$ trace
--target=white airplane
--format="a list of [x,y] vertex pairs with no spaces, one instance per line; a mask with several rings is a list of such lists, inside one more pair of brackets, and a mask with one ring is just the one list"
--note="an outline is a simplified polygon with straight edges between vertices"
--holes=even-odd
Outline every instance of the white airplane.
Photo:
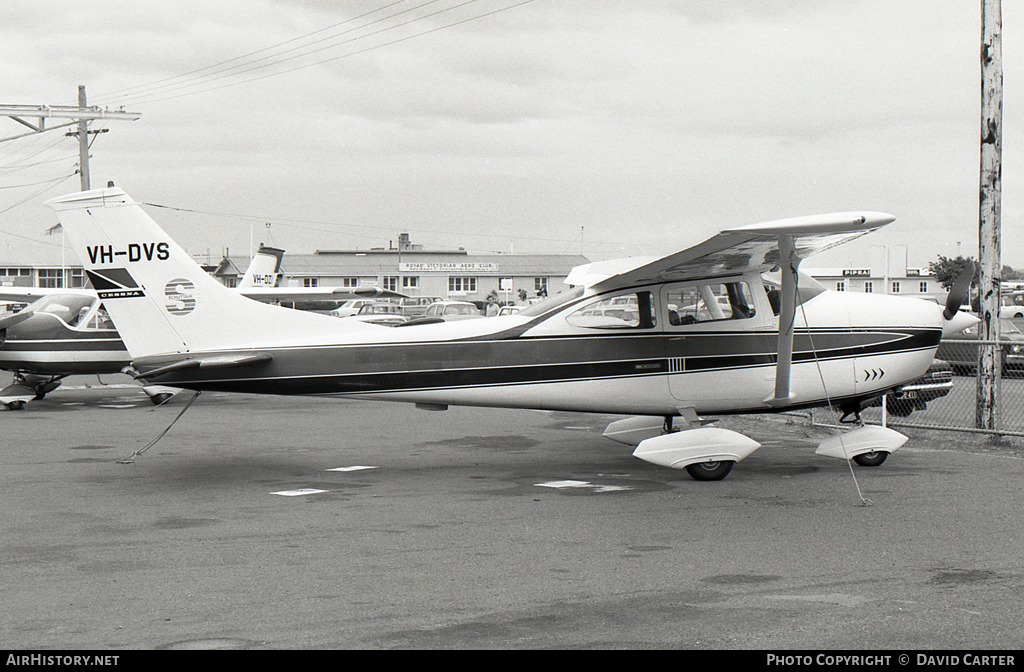
[[[975,319],[958,312],[953,296],[945,308],[925,301],[881,295],[831,292],[798,271],[801,259],[880,228],[895,219],[889,214],[864,212],[801,217],[727,230],[694,247],[655,260],[596,263],[574,270],[568,279],[577,287],[507,317],[392,328],[283,309],[246,300],[211,279],[123,190],[108,188],[72,194],[49,201],[126,344],[139,379],[182,388],[270,394],[330,394],[344,397],[409,402],[434,411],[457,405],[591,412],[635,416],[609,424],[605,436],[636,447],[633,455],[653,463],[686,470],[697,480],[718,480],[761,445],[746,436],[702,423],[701,414],[759,413],[830,404],[854,414],[884,393],[895,393],[927,371],[943,333],[955,333]],[[862,426],[821,443],[818,452],[876,466],[908,438],[884,427]],[[167,251],[163,256],[132,258],[125,252],[135,245]],[[781,275],[776,285],[764,277],[774,268]]]

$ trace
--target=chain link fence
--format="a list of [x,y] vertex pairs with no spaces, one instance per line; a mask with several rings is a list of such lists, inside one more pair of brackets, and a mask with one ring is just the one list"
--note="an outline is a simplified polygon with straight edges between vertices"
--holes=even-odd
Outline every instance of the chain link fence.
[[[888,395],[880,405],[863,410],[860,416],[868,423],[881,424],[884,418],[887,426],[988,433],[1012,436],[1024,436],[1024,337],[997,341],[985,341],[974,338],[944,339],[937,353],[937,359],[925,377],[906,387],[902,396]],[[994,349],[1001,364],[996,380],[995,429],[982,429],[977,419],[979,392],[977,363],[982,348]],[[811,414],[811,423],[834,426],[838,415],[827,409],[816,409]]]

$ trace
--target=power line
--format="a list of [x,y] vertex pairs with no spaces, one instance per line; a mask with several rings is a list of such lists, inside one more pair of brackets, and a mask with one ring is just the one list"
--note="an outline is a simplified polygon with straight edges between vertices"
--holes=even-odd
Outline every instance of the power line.
[[[209,71],[216,73],[225,71],[220,67],[308,38],[361,19],[406,1],[407,0],[399,0],[377,9],[301,36],[230,59],[208,66],[146,84],[118,90],[100,96],[100,100],[124,98],[131,94],[135,95],[148,94],[171,85],[165,83]],[[201,80],[202,76],[193,79]],[[231,66],[235,68],[244,66]]]
[[[166,101],[171,99],[208,92],[220,88],[226,88],[292,72],[353,56],[384,47],[389,46],[497,14],[536,1],[534,0],[523,0],[513,4],[419,32],[358,50],[300,65],[284,70],[268,73],[242,80],[182,93],[147,99],[146,94],[130,100],[134,104],[141,104]],[[291,61],[295,59],[347,44],[431,18],[477,2],[479,0],[466,0],[466,1],[438,11],[374,31],[365,35],[353,37],[339,44],[320,48],[300,54],[231,74],[240,75]],[[179,84],[165,92],[167,93],[205,84],[231,76],[225,75],[204,81],[198,77],[196,82]],[[438,0],[432,0],[412,9],[417,9]],[[412,10],[403,10],[402,14]]]
[[[0,189],[12,189],[23,188],[33,186],[37,186],[41,184],[47,184],[52,182],[61,181],[66,179],[70,176],[65,176],[36,182],[17,185],[0,186]],[[72,173],[72,177],[76,173]]]

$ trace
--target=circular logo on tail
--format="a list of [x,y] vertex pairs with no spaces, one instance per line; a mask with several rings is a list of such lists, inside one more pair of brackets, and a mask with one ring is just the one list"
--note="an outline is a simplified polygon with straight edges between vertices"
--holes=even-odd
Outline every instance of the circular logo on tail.
[[171,315],[186,315],[192,312],[196,305],[195,286],[190,280],[183,278],[177,278],[168,282],[165,286],[165,294],[168,300],[164,307]]

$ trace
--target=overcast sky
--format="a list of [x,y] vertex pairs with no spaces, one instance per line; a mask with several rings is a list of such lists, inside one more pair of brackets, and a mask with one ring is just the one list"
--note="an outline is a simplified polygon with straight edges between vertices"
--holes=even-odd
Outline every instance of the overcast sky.
[[[925,266],[939,254],[977,256],[980,87],[980,3],[976,0],[697,1],[521,0],[216,0],[119,0],[68,2],[37,0],[0,7],[3,104],[75,104],[78,85],[86,85],[90,103],[142,113],[140,120],[100,122],[91,155],[92,187],[113,181],[136,200],[179,209],[146,208],[189,252],[248,256],[251,242],[270,242],[291,252],[385,246],[404,231],[429,248],[464,247],[472,251],[583,253],[592,259],[672,252],[697,243],[725,228],[798,215],[861,209],[891,212],[898,221],[883,231],[813,259],[808,266],[866,265],[874,245],[908,245],[910,266]],[[61,260],[61,237],[43,235],[57,220],[43,201],[78,189],[77,165],[77,141],[56,131],[0,143],[0,265]],[[1021,82],[1022,3],[1004,2],[1003,263],[1024,268]],[[0,139],[29,129],[0,117]]]

